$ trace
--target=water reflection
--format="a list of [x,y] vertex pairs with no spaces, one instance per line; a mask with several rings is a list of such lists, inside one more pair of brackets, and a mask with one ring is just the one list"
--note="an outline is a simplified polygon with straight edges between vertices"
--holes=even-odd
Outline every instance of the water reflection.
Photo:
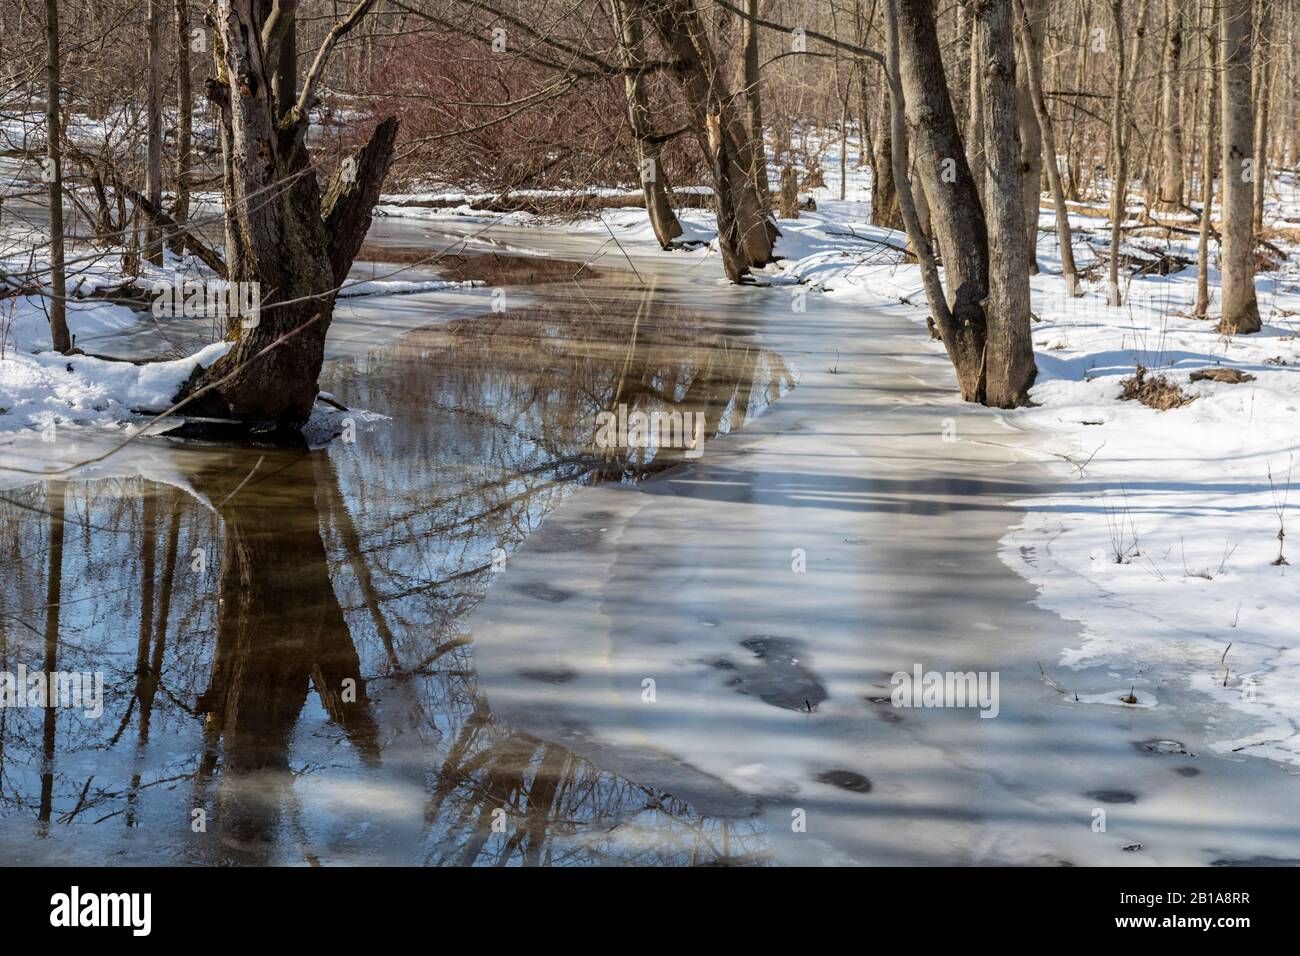
[[0,667],[103,672],[104,716],[52,707],[0,709],[0,853],[10,862],[43,861],[257,863],[397,862],[438,864],[753,863],[765,860],[765,837],[756,819],[709,819],[645,781],[628,780],[493,719],[478,686],[463,620],[494,580],[494,569],[576,485],[597,480],[633,481],[676,460],[679,450],[592,448],[595,416],[613,407],[704,412],[709,436],[740,426],[794,384],[780,357],[738,340],[705,334],[693,317],[603,302],[582,314],[544,308],[486,316],[408,335],[395,346],[328,365],[322,386],[354,408],[355,441],[276,450],[168,444],[169,484],[145,476],[46,482],[7,492],[0,504]]

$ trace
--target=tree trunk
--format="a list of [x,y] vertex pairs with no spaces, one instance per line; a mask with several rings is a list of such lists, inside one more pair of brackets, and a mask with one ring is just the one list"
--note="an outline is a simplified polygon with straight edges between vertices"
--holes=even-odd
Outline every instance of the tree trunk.
[[[942,255],[948,289],[946,300],[951,319],[942,332],[945,346],[956,371],[960,392],[967,401],[985,401],[984,371],[985,317],[983,302],[988,290],[988,240],[984,214],[949,98],[930,0],[897,0],[897,33],[900,49],[900,77],[908,126],[919,179],[931,203],[931,217]],[[895,142],[894,150],[901,150],[902,144]]]
[[[776,230],[766,214],[767,202],[758,194],[753,173],[757,159],[763,152],[762,144],[753,145],[746,127],[736,113],[733,100],[693,0],[637,0],[648,21],[652,23],[666,51],[675,62],[674,72],[682,87],[697,138],[715,172],[715,199],[718,214],[720,247],[730,243],[732,248],[724,249],[724,262],[743,267],[738,274],[743,275],[752,266],[766,265],[771,259]],[[710,138],[717,137],[716,149]]]
[[985,135],[983,124],[984,111],[983,98],[982,66],[980,62],[979,23],[973,12],[969,11],[971,22],[968,95],[966,99],[968,114],[965,143],[965,153],[968,165],[973,175],[977,193],[982,196],[985,178],[984,159],[983,155]]
[[1016,65],[1016,84],[1021,157],[1020,166],[1023,189],[1024,219],[1027,239],[1025,261],[1028,275],[1039,273],[1036,251],[1039,232],[1040,188],[1043,170],[1043,135],[1031,88],[1029,73],[1031,63],[1041,72],[1047,20],[1046,0],[1024,0],[1023,16],[1011,18],[1019,21],[1020,53]]
[[1166,13],[1166,36],[1161,77],[1161,97],[1163,121],[1161,126],[1162,170],[1159,198],[1161,205],[1170,208],[1180,208],[1183,203],[1183,157],[1181,103],[1181,86],[1182,14],[1177,5],[1177,0],[1170,0]]
[[1255,172],[1253,186],[1253,228],[1258,235],[1263,229],[1264,191],[1268,176],[1269,106],[1272,69],[1272,58],[1268,49],[1270,42],[1269,37],[1272,25],[1272,9],[1270,0],[1258,0],[1259,23],[1257,29],[1259,44],[1255,59],[1254,101],[1257,105],[1254,139]]
[[379,123],[366,146],[332,176],[323,200],[306,147],[307,124],[316,86],[335,41],[364,16],[371,3],[362,0],[345,21],[335,25],[316,57],[303,89],[288,114],[280,115],[276,85],[290,82],[280,71],[275,35],[263,39],[265,5],[256,0],[218,0],[214,10],[217,78],[208,87],[221,106],[228,220],[227,272],[230,282],[253,282],[260,288],[261,311],[257,317],[244,317],[230,352],[206,370],[197,370],[181,393],[194,398],[188,413],[296,428],[306,421],[314,404],[334,298],[362,242],[391,159],[398,123],[394,117]]
[[1220,262],[1222,281],[1222,314],[1220,329],[1227,332],[1257,332],[1261,326],[1254,284],[1254,263],[1252,225],[1253,183],[1253,105],[1251,101],[1251,0],[1221,0],[1220,26],[1223,70],[1222,101],[1222,190],[1223,223]]
[[760,0],[745,0],[746,15],[742,23],[743,68],[746,100],[746,115],[749,137],[754,157],[752,180],[759,197],[763,203],[765,216],[770,210],[770,191],[766,161],[761,90],[761,74],[759,54],[759,26],[750,19],[758,17]]
[[[1070,227],[1064,187],[1058,165],[1058,157],[1054,129],[1043,91],[1041,58],[1026,53],[1024,57],[1027,69],[1027,77],[1032,104],[1038,120],[1046,162],[1046,170],[1052,197],[1063,274],[1070,295],[1078,294],[1078,276],[1072,249],[1072,232]],[[1025,12],[1018,1],[1017,12],[1023,19]],[[1023,52],[1026,31],[1022,29],[1020,33]]]
[[931,336],[942,340],[955,369],[962,354],[958,349],[963,341],[963,332],[956,324],[949,308],[927,232],[922,224],[906,167],[906,103],[900,76],[900,48],[895,0],[883,0],[886,40],[885,84],[889,99],[889,116],[892,170],[896,182],[901,184],[897,194],[899,210],[911,245],[917,257],[930,310],[928,325]]
[[[1036,374],[1030,330],[1030,293],[1027,269],[1026,191],[1022,183],[1022,149],[1017,137],[1022,103],[1018,98],[1011,3],[1006,0],[972,0],[985,81],[984,104],[985,151],[987,174],[984,201],[988,233],[988,295],[983,307],[986,317],[985,400],[992,407],[1011,408],[1025,404]],[[1035,220],[1037,208],[1037,177],[1034,182]]]
[[[147,0],[146,13],[147,43],[146,92],[146,124],[147,128],[145,194],[156,209],[162,206],[162,141],[161,118],[161,0]],[[147,218],[145,224],[143,258],[155,266],[163,265],[163,245],[159,231],[152,218]]]
[[[175,0],[177,69],[178,77],[178,105],[176,177],[176,193],[170,218],[182,229],[186,229],[190,199],[189,188],[189,179],[192,166],[192,124],[193,102],[190,72],[190,24],[188,0]],[[174,253],[180,255],[184,246],[184,238],[178,233],[171,236],[169,245]]]
[[[892,162],[892,124],[886,121],[878,124],[875,138],[872,143],[872,194],[870,220],[872,224],[892,229],[904,229],[904,221],[900,210],[898,194]],[[888,117],[892,111],[888,99],[884,99],[881,114]]]
[[1111,41],[1114,45],[1115,64],[1112,88],[1111,132],[1112,172],[1110,214],[1111,222],[1110,250],[1108,268],[1109,303],[1115,307],[1121,304],[1118,276],[1120,257],[1121,230],[1127,205],[1128,159],[1125,138],[1125,115],[1124,95],[1126,80],[1126,49],[1123,18],[1123,0],[1110,0],[1112,30]]
[[[660,145],[652,138],[648,101],[639,72],[629,72],[625,74],[625,96],[630,126],[637,148],[640,173],[647,211],[656,237],[662,248],[668,249],[673,239],[682,235],[682,229],[672,207],[666,176],[660,157]],[[643,30],[639,12],[633,9],[630,0],[614,0],[614,11],[619,34],[619,47],[623,66],[630,71],[640,71],[645,61]]]
[[793,165],[787,165],[782,168],[780,180],[779,203],[779,216],[784,219],[794,219],[798,217],[797,173]]
[[1212,2],[1208,7],[1209,21],[1203,41],[1208,53],[1206,60],[1209,65],[1209,82],[1204,106],[1205,134],[1202,149],[1201,195],[1202,207],[1197,256],[1197,295],[1194,311],[1195,318],[1206,319],[1209,307],[1208,253],[1216,167],[1216,130],[1220,116],[1218,72],[1218,30],[1216,5]]
[[48,183],[50,237],[51,291],[48,318],[53,350],[66,354],[72,347],[66,320],[66,284],[62,198],[63,188],[61,145],[59,47],[58,0],[46,0],[46,36],[47,40],[46,107],[47,146],[46,164],[43,174]]

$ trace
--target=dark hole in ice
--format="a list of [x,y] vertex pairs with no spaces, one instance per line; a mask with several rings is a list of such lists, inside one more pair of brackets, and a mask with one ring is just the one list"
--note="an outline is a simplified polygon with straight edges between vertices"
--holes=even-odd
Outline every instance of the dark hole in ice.
[[1155,738],[1147,740],[1134,742],[1134,747],[1143,753],[1185,755],[1190,755],[1184,744],[1176,740]]
[[[725,683],[741,692],[756,697],[771,705],[791,710],[810,711],[827,698],[827,692],[822,682],[806,663],[807,653],[802,650],[802,642],[793,639],[771,636],[755,636],[739,642],[742,646],[751,651],[759,661],[758,665],[732,665],[737,675]],[[712,666],[723,670],[716,661]]]
[[855,772],[837,769],[824,772],[818,775],[816,779],[822,783],[826,783],[851,792],[860,793],[871,793],[872,785],[868,778]]
[[553,684],[562,684],[574,679],[579,675],[576,671],[566,668],[556,668],[554,669],[532,669],[519,672],[522,677],[531,680]]
[[1184,777],[1193,777],[1199,775],[1200,771],[1198,768],[1190,766],[1184,766],[1176,769],[1176,773]]
[[1095,790],[1087,792],[1085,796],[1098,802],[1116,804],[1129,804],[1138,802],[1136,795],[1128,791],[1120,790]]

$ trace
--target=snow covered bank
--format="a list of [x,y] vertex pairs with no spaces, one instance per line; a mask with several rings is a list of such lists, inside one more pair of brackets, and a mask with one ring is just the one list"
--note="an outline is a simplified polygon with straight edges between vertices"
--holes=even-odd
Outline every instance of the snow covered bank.
[[179,389],[196,367],[207,367],[228,351],[231,343],[217,342],[190,356],[178,360],[137,365],[129,362],[110,361],[83,355],[66,356],[48,351],[32,355],[10,352],[0,361],[0,431],[37,430],[51,437],[60,426],[93,427],[118,430],[145,413],[168,409]]

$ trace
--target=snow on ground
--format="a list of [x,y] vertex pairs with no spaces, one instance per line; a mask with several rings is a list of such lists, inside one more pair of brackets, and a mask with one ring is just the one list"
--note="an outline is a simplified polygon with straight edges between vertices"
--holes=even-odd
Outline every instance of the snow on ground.
[[[81,355],[65,356],[52,351],[45,297],[15,296],[0,302],[0,433],[34,430],[49,436],[64,427],[120,430],[139,419],[141,410],[160,411],[170,406],[177,391],[196,366],[208,366],[229,349],[229,343],[216,342],[190,356],[142,365]],[[70,331],[82,341],[138,326],[142,314],[124,305],[93,298],[71,298],[123,283],[116,256],[81,260],[74,254],[69,256],[67,320]],[[143,263],[136,283],[146,289],[155,281],[168,282],[201,274],[194,260],[167,255],[161,269]],[[0,271],[22,274],[27,267],[26,257],[14,256],[0,261]]]
[[10,352],[0,362],[0,429],[7,431],[31,429],[53,436],[60,427],[93,426],[118,430],[143,413],[164,411],[196,366],[207,367],[228,351],[231,344],[219,341],[184,359],[138,365],[128,362],[110,361],[83,355],[66,356],[48,351],[32,355]]
[[[1214,330],[1218,303],[1217,245],[1211,244],[1211,321],[1191,318],[1197,289],[1194,265],[1170,275],[1121,277],[1123,306],[1109,305],[1099,256],[1110,243],[1103,202],[1070,208],[1076,264],[1086,277],[1080,297],[1066,294],[1051,209],[1041,211],[1037,252],[1042,273],[1032,279],[1033,336],[1039,372],[1030,408],[994,413],[1009,430],[1007,455],[1045,463],[1062,481],[1055,493],[1018,502],[1026,515],[1002,540],[1002,559],[1039,589],[1038,604],[1080,624],[1085,640],[1053,664],[1052,677],[1068,690],[1071,668],[1106,665],[1115,681],[1145,701],[1162,685],[1194,688],[1257,719],[1256,731],[1246,737],[1208,733],[1220,751],[1262,756],[1300,766],[1300,640],[1294,622],[1300,603],[1292,564],[1278,563],[1279,552],[1300,567],[1300,533],[1290,534],[1300,496],[1300,342],[1300,258],[1294,242],[1273,240],[1291,254],[1278,270],[1256,276],[1263,332],[1226,338]],[[756,281],[777,285],[795,279],[802,287],[774,290],[777,295],[823,294],[876,306],[903,305],[922,324],[927,313],[919,272],[901,254],[905,236],[869,224],[870,171],[856,165],[857,142],[850,140],[844,201],[840,201],[838,143],[829,143],[821,162],[827,186],[810,191],[818,209],[779,223],[778,263],[756,273]],[[655,242],[643,209],[608,210],[573,227],[630,247]],[[1181,387],[1189,403],[1162,412],[1120,397],[1121,384],[1139,365]],[[1165,253],[1195,262],[1196,236],[1132,229],[1124,252]],[[1300,184],[1294,174],[1281,173],[1268,191],[1267,218],[1277,224],[1300,222]],[[710,243],[681,254],[716,260],[716,227],[710,211],[684,208],[679,213],[689,243]],[[1239,369],[1254,379],[1236,384],[1190,380],[1195,372],[1222,367]],[[495,216],[465,207],[458,212],[519,225],[543,221],[526,213]],[[1138,199],[1130,197],[1128,228],[1140,226]],[[420,215],[434,212],[389,206],[389,215]],[[1160,221],[1189,226],[1188,217],[1160,214]]]

